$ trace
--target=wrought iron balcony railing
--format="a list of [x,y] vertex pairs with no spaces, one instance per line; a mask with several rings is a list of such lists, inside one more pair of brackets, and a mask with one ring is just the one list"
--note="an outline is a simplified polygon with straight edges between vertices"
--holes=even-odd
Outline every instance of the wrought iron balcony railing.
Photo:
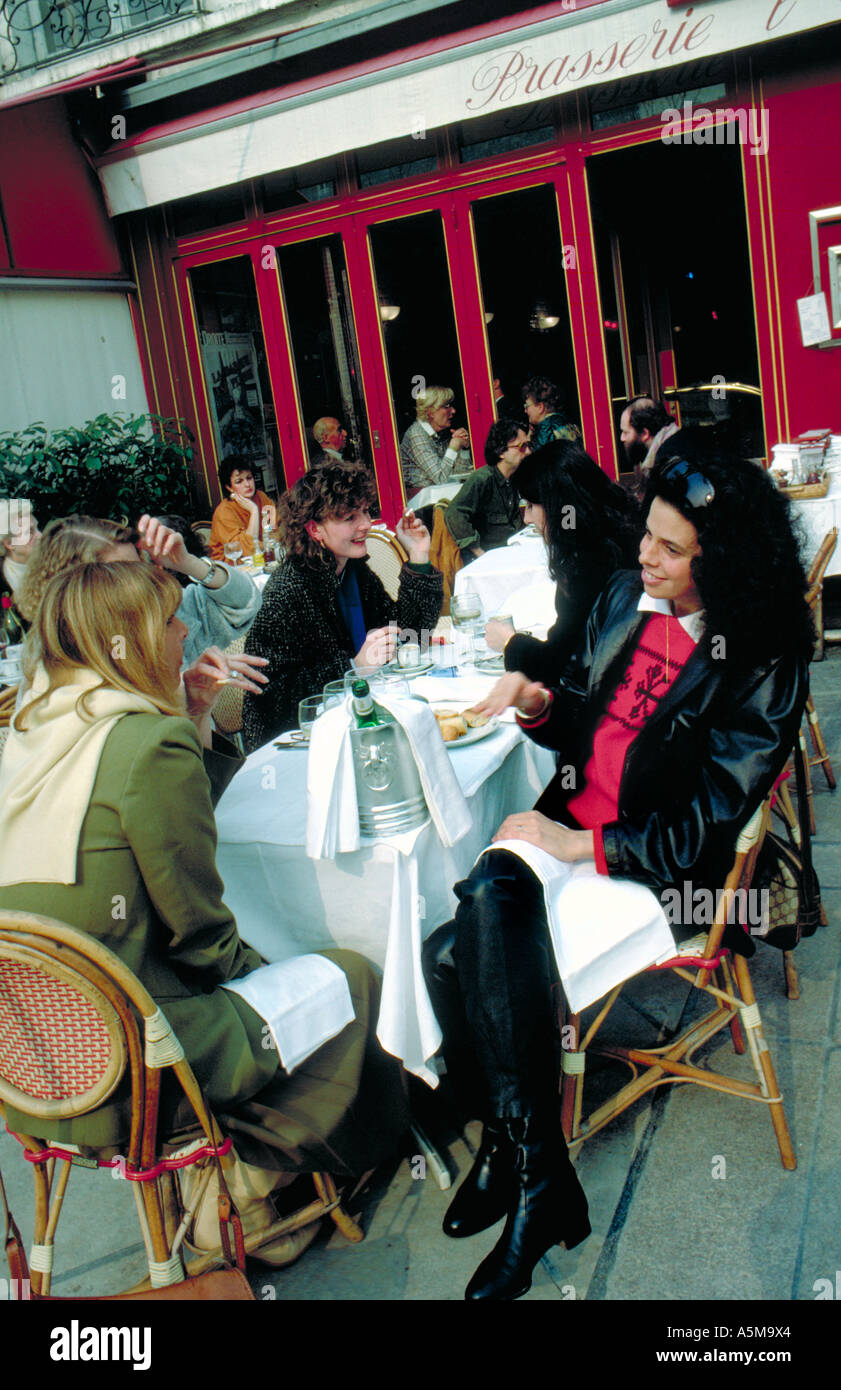
[[78,52],[90,50],[172,22],[199,10],[198,0],[0,0],[0,77],[50,65]]

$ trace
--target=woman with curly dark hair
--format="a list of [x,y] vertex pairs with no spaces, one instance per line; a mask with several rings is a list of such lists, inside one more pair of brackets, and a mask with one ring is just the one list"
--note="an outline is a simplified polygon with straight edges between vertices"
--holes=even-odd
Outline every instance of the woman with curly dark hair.
[[405,512],[395,530],[410,559],[401,571],[397,601],[390,599],[378,577],[368,570],[366,540],[372,525],[370,508],[376,496],[373,480],[364,466],[336,462],[316,465],[280,498],[279,525],[287,556],[265,588],[262,607],[249,633],[245,652],[267,658],[269,683],[259,696],[246,696],[243,711],[243,738],[247,752],[257,748],[280,732],[296,727],[299,701],[342,676],[353,661],[362,666],[380,666],[393,657],[399,629],[431,630],[436,624],[443,602],[442,575],[429,564],[430,533],[410,511]]
[[[559,1122],[550,987],[557,974],[553,947],[564,940],[558,922],[559,894],[575,879],[576,923],[594,897],[601,903],[608,880],[628,880],[649,890],[651,917],[663,931],[666,919],[654,895],[690,884],[713,890],[725,882],[738,833],[763,800],[786,762],[802,718],[813,635],[804,574],[785,499],[757,465],[706,453],[693,437],[677,433],[658,457],[647,483],[639,571],[614,574],[590,616],[579,674],[549,689],[522,676],[514,696],[488,698],[480,708],[494,713],[507,703],[517,704],[519,726],[536,741],[560,752],[561,767],[533,810],[509,815],[467,879],[455,887],[460,901],[455,920],[431,936],[424,951],[427,976],[440,1017],[464,1030],[459,1041],[482,1085],[477,1101],[486,1121],[481,1149],[447,1214],[443,1228],[449,1236],[470,1236],[506,1216],[502,1237],[472,1278],[465,1297],[477,1300],[517,1298],[530,1287],[533,1266],[551,1245],[564,1241],[569,1248],[590,1233],[586,1200],[570,1163]],[[614,958],[619,961],[632,926],[625,906],[614,910]],[[748,956],[755,946],[737,924],[727,927],[726,944]],[[613,884],[626,904],[626,885]]]
[[605,474],[578,443],[560,440],[546,445],[518,465],[515,487],[526,504],[523,521],[536,527],[547,546],[550,575],[557,585],[555,602],[557,619],[544,641],[516,632],[510,624],[491,619],[485,628],[488,645],[504,653],[505,669],[550,684],[558,678],[583,637],[587,617],[611,574],[634,563],[638,551],[639,521],[634,500]]

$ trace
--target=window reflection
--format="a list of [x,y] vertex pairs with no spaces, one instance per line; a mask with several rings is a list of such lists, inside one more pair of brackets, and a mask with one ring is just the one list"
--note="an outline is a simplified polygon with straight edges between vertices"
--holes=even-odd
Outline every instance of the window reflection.
[[207,394],[219,459],[238,453],[249,464],[260,488],[268,492],[282,491],[286,486],[251,260],[243,256],[192,269],[190,279],[193,292]]

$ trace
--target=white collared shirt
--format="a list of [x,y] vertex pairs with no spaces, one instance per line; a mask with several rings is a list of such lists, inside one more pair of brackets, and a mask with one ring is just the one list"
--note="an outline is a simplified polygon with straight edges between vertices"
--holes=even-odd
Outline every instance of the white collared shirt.
[[[699,610],[676,619],[693,642],[697,645],[703,634],[705,626],[705,615],[704,610]],[[663,614],[667,616],[677,616],[673,613],[670,600],[655,598],[644,592],[640,597],[638,604],[638,612],[654,612]]]

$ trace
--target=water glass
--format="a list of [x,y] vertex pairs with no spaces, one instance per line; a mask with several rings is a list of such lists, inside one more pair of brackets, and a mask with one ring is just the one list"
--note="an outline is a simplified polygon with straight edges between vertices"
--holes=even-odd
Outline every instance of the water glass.
[[343,704],[348,688],[343,677],[342,679],[329,682],[325,686],[323,690],[323,702],[325,710],[338,706]]
[[298,703],[298,717],[299,729],[304,741],[309,741],[313,725],[318,717],[325,710],[323,694],[319,694],[306,697]]
[[235,567],[243,554],[242,544],[235,541],[224,544],[224,554],[226,559]]

